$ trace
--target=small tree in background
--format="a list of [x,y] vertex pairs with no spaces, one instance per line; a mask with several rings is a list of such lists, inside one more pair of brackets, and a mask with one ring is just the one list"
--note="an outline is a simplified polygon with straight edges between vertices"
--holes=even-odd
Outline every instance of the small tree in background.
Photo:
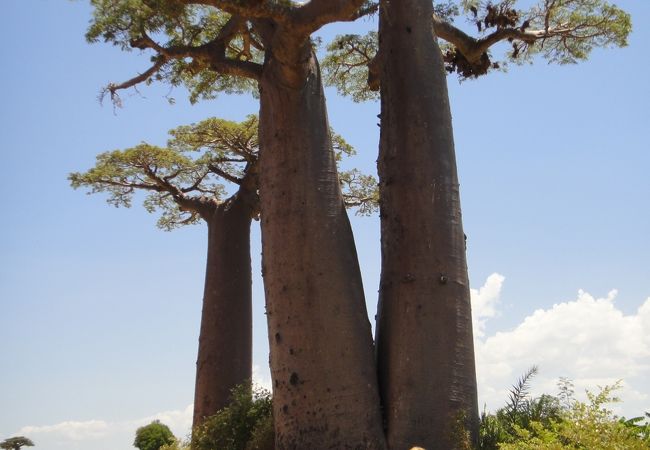
[[21,447],[26,446],[34,446],[34,443],[29,439],[23,436],[19,436],[15,437],[9,438],[0,443],[0,448],[8,450],[20,450]]
[[171,444],[176,441],[175,437],[167,425],[162,424],[159,420],[155,420],[148,425],[138,428],[136,432],[136,436],[133,445],[140,450],[159,450],[164,445]]

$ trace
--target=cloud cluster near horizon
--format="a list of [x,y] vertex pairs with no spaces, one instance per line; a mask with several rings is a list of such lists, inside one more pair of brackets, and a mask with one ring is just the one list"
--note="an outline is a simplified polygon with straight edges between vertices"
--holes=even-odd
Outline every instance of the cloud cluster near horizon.
[[[537,309],[514,328],[487,334],[487,321],[500,315],[500,298],[505,276],[495,273],[489,276],[482,288],[471,291],[480,407],[493,410],[503,405],[507,397],[508,388],[533,364],[540,368],[539,374],[532,382],[533,394],[555,393],[559,376],[573,380],[577,397],[588,388],[592,390],[623,380],[623,389],[619,392],[624,409],[616,411],[629,417],[642,415],[646,411],[650,411],[650,333],[650,298],[646,299],[633,315],[625,315],[615,304],[617,292],[613,290],[606,297],[597,298],[582,290],[578,291],[577,297],[554,305],[547,309]],[[22,427],[18,434],[27,435],[40,445],[51,450],[84,450],[90,447],[94,450],[127,450],[130,446],[137,428],[157,419],[169,426],[176,436],[183,437],[189,433],[192,417],[192,404],[183,409],[161,412],[141,419],[112,423],[99,420],[63,422],[55,425]],[[268,389],[271,383],[267,371],[255,365],[253,372],[257,384]]]
[[158,420],[168,426],[177,437],[182,438],[188,434],[191,426],[193,406],[191,404],[183,409],[160,412],[144,418],[120,422],[108,422],[101,420],[77,421],[66,421],[55,425],[37,426],[26,426],[20,429],[17,435],[24,435],[30,437],[37,445],[54,450],[62,449],[71,450],[93,448],[93,450],[115,450],[117,445],[126,450],[131,447],[137,428]]
[[625,315],[616,305],[617,290],[612,290],[606,297],[597,298],[582,290],[578,291],[576,298],[555,304],[550,308],[536,310],[511,330],[499,331],[491,335],[485,334],[486,322],[500,313],[498,309],[501,290],[505,277],[493,273],[479,290],[472,290],[477,370],[480,406],[486,405],[489,411],[504,405],[508,389],[533,364],[540,368],[539,375],[532,381],[533,393],[557,393],[556,384],[561,376],[572,380],[579,398],[586,389],[597,390],[599,386],[610,385],[622,379],[624,388],[618,393],[623,401],[618,411],[626,415],[641,415],[650,409],[650,329],[650,298],[646,299],[633,315]]

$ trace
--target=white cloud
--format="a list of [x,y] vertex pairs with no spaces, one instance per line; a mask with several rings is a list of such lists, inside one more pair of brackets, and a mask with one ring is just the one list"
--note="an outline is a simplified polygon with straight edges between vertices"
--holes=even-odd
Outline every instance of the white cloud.
[[[157,420],[167,425],[177,438],[184,438],[190,434],[193,410],[193,405],[191,404],[182,409],[159,412],[142,418],[116,422],[109,422],[102,420],[76,421],[66,421],[54,425],[34,426],[25,426],[13,435],[27,435],[40,447],[52,450],[85,450],[89,448],[96,450],[124,450],[133,449],[132,444],[137,428]],[[270,374],[268,368],[262,368],[256,365],[253,369],[253,380],[255,384],[267,390],[271,389]]]
[[650,297],[645,301],[634,315],[626,315],[614,305],[617,293],[614,289],[605,298],[596,298],[583,290],[579,291],[576,299],[556,304],[550,308],[536,310],[513,329],[485,336],[485,322],[496,315],[503,278],[493,273],[479,291],[472,291],[472,302],[476,312],[475,329],[475,340],[480,402],[487,404],[488,409],[493,409],[505,403],[508,388],[532,365],[539,365],[540,373],[532,383],[535,393],[556,393],[556,381],[562,376],[572,379],[578,395],[588,388],[594,391],[599,386],[623,380],[623,388],[620,393],[623,400],[622,412],[627,415],[638,415],[649,410],[650,374]]
[[143,418],[117,424],[115,425],[130,431],[134,435],[137,428],[148,424],[155,420],[157,420],[169,427],[176,437],[182,438],[189,434],[191,427],[193,415],[193,403],[183,409],[160,412],[150,416]]
[[266,390],[272,391],[272,383],[270,373],[268,366],[262,368],[258,365],[253,365],[252,376],[253,384]]
[[488,277],[485,284],[479,290],[471,289],[472,309],[474,332],[475,337],[484,337],[485,331],[485,324],[488,319],[497,316],[497,308],[500,298],[500,294],[505,277],[496,272]]
[[25,435],[29,437],[40,447],[52,450],[71,450],[92,448],[94,450],[122,450],[132,449],[133,438],[137,428],[157,420],[169,426],[173,433],[180,438],[187,436],[191,428],[193,405],[189,404],[186,408],[161,412],[139,419],[117,422],[108,422],[101,420],[79,421],[66,421],[54,425],[36,426],[26,426],[20,429],[16,435]]
[[25,435],[39,439],[35,436],[49,435],[59,440],[69,440],[73,441],[92,440],[100,439],[106,436],[109,431],[110,427],[107,422],[99,420],[92,420],[88,421],[66,421],[55,425],[37,426],[25,426],[19,431],[18,435]]
[[[616,291],[611,291],[606,297],[596,298],[581,289],[575,299],[556,304],[549,308],[536,310],[513,329],[486,334],[486,321],[502,313],[499,309],[501,292],[505,278],[497,273],[491,275],[480,289],[472,290],[475,342],[479,388],[479,401],[490,409],[501,407],[507,398],[507,389],[532,365],[540,366],[540,373],[532,382],[533,394],[555,393],[558,378],[562,375],[573,380],[577,395],[586,388],[597,389],[598,385],[612,384],[620,379],[624,381],[620,394],[623,404],[614,410],[631,418],[650,410],[650,305],[650,297],[631,315],[626,315],[615,306]],[[51,450],[132,450],[133,437],[137,428],[157,419],[169,426],[177,437],[184,437],[189,433],[192,417],[192,404],[182,409],[160,412],[143,418],[118,422],[107,422],[102,420],[68,421],[53,425],[23,427],[16,435],[28,435],[39,447]],[[253,378],[255,383],[268,389],[272,386],[267,367],[253,366]]]
[[[158,420],[168,426],[177,438],[185,438],[190,434],[193,410],[193,405],[189,404],[185,408],[160,412],[141,418],[116,422],[109,422],[102,420],[76,421],[66,421],[54,425],[34,426],[25,426],[13,435],[25,435],[33,439],[39,448],[46,448],[50,450],[85,450],[89,448],[96,450],[124,450],[133,449],[132,444],[137,428]],[[263,369],[256,365],[253,369],[253,380],[256,385],[269,390],[271,389],[270,374],[268,368]]]

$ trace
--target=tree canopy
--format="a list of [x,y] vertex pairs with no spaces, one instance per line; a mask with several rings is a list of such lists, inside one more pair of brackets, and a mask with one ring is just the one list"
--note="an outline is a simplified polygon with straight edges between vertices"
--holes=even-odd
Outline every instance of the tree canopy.
[[0,443],[0,448],[8,450],[19,450],[25,446],[34,446],[34,443],[30,439],[23,436],[17,436],[6,439]]
[[[434,30],[440,40],[446,68],[449,73],[457,73],[461,79],[476,78],[495,70],[506,70],[508,63],[517,64],[531,63],[538,55],[550,63],[563,64],[573,64],[587,59],[595,47],[625,47],[631,28],[631,16],[618,7],[603,0],[543,0],[525,9],[517,9],[518,5],[526,2],[515,0],[490,1],[480,0],[447,0],[447,3],[437,2],[432,19]],[[356,102],[378,98],[379,77],[377,67],[378,35],[374,30],[364,35],[352,34],[340,35],[327,45],[328,56],[323,60],[326,83],[336,87],[340,94],[351,96]]]
[[84,173],[71,173],[69,178],[73,187],[91,187],[90,193],[105,192],[109,194],[107,201],[114,206],[130,207],[136,190],[142,190],[148,193],[143,204],[148,212],[161,211],[158,227],[167,230],[197,222],[200,218],[201,205],[207,202],[222,202],[227,194],[226,183],[239,185],[243,182],[246,169],[256,163],[258,149],[257,136],[257,116],[250,116],[240,123],[216,119],[209,119],[193,125],[180,127],[170,131],[170,139],[166,148],[143,143],[131,148],[106,152],[98,155],[95,167]]
[[339,20],[351,21],[376,9],[376,5],[364,0],[344,1],[312,1],[305,4],[290,0],[270,1],[196,0],[91,0],[94,10],[94,15],[86,35],[87,40],[92,43],[102,40],[117,46],[126,51],[150,49],[154,52],[149,69],[125,82],[108,84],[101,95],[109,94],[116,103],[121,104],[117,91],[145,82],[163,81],[175,86],[183,84],[191,91],[190,100],[215,98],[220,91],[227,94],[249,92],[256,94],[256,82],[260,79],[266,47],[264,32],[272,23],[290,29],[293,34],[308,39],[311,33],[326,24]]
[[[169,131],[170,138],[164,148],[144,142],[128,149],[105,152],[98,155],[95,166],[84,173],[76,172],[68,175],[73,188],[90,187],[89,193],[108,193],[107,202],[117,207],[131,207],[134,194],[139,190],[147,192],[143,205],[149,213],[160,211],[158,226],[168,231],[180,226],[197,223],[201,217],[201,204],[224,201],[233,188],[247,181],[247,173],[256,166],[259,154],[258,117],[251,115],[241,122],[212,118],[191,125],[181,126]],[[364,174],[357,169],[339,172],[346,206],[357,208],[357,214],[367,215],[376,211],[378,202],[377,183],[375,177]],[[355,151],[340,135],[331,132],[337,160],[354,155]]]
[[159,420],[155,420],[148,425],[138,428],[136,432],[136,436],[134,441],[133,446],[141,450],[159,450],[164,445],[174,443],[175,438],[168,426],[163,424]]
[[[624,46],[631,26],[628,14],[603,0],[546,0],[525,10],[516,10],[516,1],[459,0],[433,5],[430,0],[381,1],[379,33],[339,36],[330,46],[325,65],[330,83],[356,100],[372,99],[380,87],[382,100],[379,171],[382,188],[382,270],[378,313],[377,346],[373,347],[351,230],[343,208],[339,181],[368,188],[363,197],[370,200],[372,180],[356,172],[337,177],[318,62],[310,36],[323,25],[375,13],[379,3],[359,0],[312,0],[308,2],[243,0],[92,0],[96,12],[87,36],[92,42],[101,39],[124,48],[153,51],[150,69],[122,83],[108,85],[105,91],[119,104],[118,90],[158,80],[190,88],[192,101],[225,93],[250,91],[260,96],[261,188],[263,267],[271,352],[270,361],[275,394],[274,411],[277,448],[329,447],[408,448],[417,442],[432,448],[451,448],[454,444],[445,436],[456,413],[469,413],[468,431],[475,435],[478,421],[469,293],[451,121],[444,72],[457,72],[461,78],[474,78],[505,67],[506,62],[523,63],[538,55],[553,63],[566,64],[585,59],[595,46]],[[112,156],[121,163],[105,166],[108,176],[85,182],[118,195],[110,198],[117,205],[127,205],[135,188],[152,191],[145,204],[150,210],[176,206],[179,214],[161,224],[192,223],[201,213],[200,202],[220,202],[228,190],[216,181],[204,186],[213,177],[242,185],[257,162],[245,156],[194,158],[175,153],[172,142],[166,149],[143,145]],[[442,53],[430,31],[443,41]],[[330,262],[328,271],[321,271],[322,260]],[[465,15],[466,25],[454,22]],[[417,314],[408,306],[417,303]]]

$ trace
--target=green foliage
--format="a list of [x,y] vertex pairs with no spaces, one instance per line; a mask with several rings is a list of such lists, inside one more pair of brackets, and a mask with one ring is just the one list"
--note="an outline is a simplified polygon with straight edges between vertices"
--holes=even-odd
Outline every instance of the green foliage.
[[463,6],[462,3],[459,8],[459,6],[455,0],[447,0],[445,4],[441,1],[436,1],[433,6],[434,14],[440,18],[448,21],[453,22],[454,18],[460,14],[460,11]]
[[334,132],[334,131],[330,126],[330,135],[335,156],[337,162],[341,161],[344,156],[348,157],[356,154],[355,149],[340,135]]
[[172,443],[168,443],[161,446],[159,450],[191,450],[190,443],[186,441],[182,441],[175,439]]
[[636,417],[629,419],[623,417],[619,419],[619,422],[632,431],[633,434],[637,436],[650,448],[650,413],[646,412],[644,417]]
[[479,433],[479,448],[483,450],[497,449],[501,443],[512,441],[517,434],[517,430],[529,428],[532,423],[540,423],[549,426],[554,420],[558,420],[561,416],[561,408],[559,404],[559,400],[555,397],[545,394],[537,398],[531,398],[529,394],[531,380],[538,372],[537,366],[533,366],[510,388],[506,405],[493,414],[488,414],[484,411],[481,416],[481,427]]
[[[575,63],[587,59],[594,48],[623,47],[627,45],[627,38],[631,30],[631,20],[629,15],[618,7],[603,0],[540,0],[540,3],[526,10],[517,10],[517,0],[486,1],[470,0],[463,0],[460,5],[470,21],[478,28],[478,38],[473,42],[476,46],[489,42],[482,61],[470,62],[452,46],[444,52],[448,72],[457,72],[461,78],[477,77],[491,70],[503,70],[509,61],[516,64],[530,63],[538,55],[550,63],[565,64]],[[491,53],[499,42],[507,44],[499,62],[491,63]]]
[[[524,10],[517,9],[517,0],[449,0],[435,3],[434,11],[438,19],[450,23],[462,12],[466,15],[467,22],[475,27],[476,37],[470,37],[465,29],[457,31],[467,38],[464,42],[470,52],[480,49],[478,59],[469,61],[470,55],[463,55],[453,42],[441,42],[446,68],[449,73],[457,72],[461,79],[479,76],[493,70],[504,70],[508,62],[519,64],[532,62],[537,55],[551,63],[568,64],[586,60],[595,47],[625,47],[631,28],[630,14],[604,0],[540,0],[539,4]],[[376,32],[371,32],[363,36],[351,34],[337,36],[327,47],[327,55],[322,62],[326,85],[335,87],[340,94],[349,96],[355,101],[376,100],[379,92],[370,89],[368,83],[369,65],[377,53],[378,37]]]
[[246,119],[239,123],[217,118],[209,118],[198,123],[186,126],[180,126],[169,131],[171,138],[168,142],[169,147],[178,151],[208,151],[212,157],[218,158],[231,156],[235,153],[240,156],[247,157],[251,160],[256,158],[259,146],[258,137],[258,129],[259,123],[257,115],[248,115]]
[[511,388],[508,395],[508,400],[505,407],[502,409],[502,413],[507,417],[507,423],[511,426],[518,425],[520,421],[529,419],[525,413],[526,405],[529,400],[529,395],[530,381],[538,372],[537,366],[532,366]]
[[481,0],[460,0],[460,6],[463,12],[467,13],[468,12],[473,8],[475,9],[479,7],[481,2],[479,1]]
[[163,445],[175,443],[175,438],[170,429],[159,421],[155,420],[148,425],[138,428],[136,432],[136,436],[134,441],[133,446],[141,450],[159,450]]
[[250,116],[240,123],[217,119],[209,119],[192,125],[179,127],[170,131],[171,138],[165,148],[154,146],[144,143],[132,148],[98,154],[95,167],[84,173],[73,173],[68,176],[73,188],[85,187],[90,189],[89,194],[108,193],[107,202],[115,206],[131,207],[134,194],[138,191],[146,191],[144,206],[148,212],[161,211],[158,227],[169,230],[182,225],[197,223],[200,217],[196,210],[188,207],[188,202],[199,202],[205,199],[219,202],[227,194],[222,181],[240,180],[244,175],[245,168],[256,160],[259,147],[257,136],[257,116]]
[[515,53],[515,46],[508,56],[511,61],[517,62],[529,60],[533,56],[539,54],[551,63],[565,64],[572,63],[587,59],[594,48],[601,47],[627,47],[627,38],[631,30],[631,20],[630,15],[621,9],[603,0],[555,0],[551,2],[546,0],[539,5],[520,15],[522,24],[528,22],[530,29],[543,30],[549,30],[548,36],[529,42],[522,42],[519,51]]
[[243,384],[237,387],[232,392],[232,399],[230,404],[213,416],[209,417],[199,426],[193,430],[191,446],[193,450],[272,450],[274,441],[273,435],[272,404],[271,394],[267,391],[262,389],[251,389],[250,385]]
[[5,441],[0,442],[0,448],[7,450],[20,450],[24,446],[34,446],[34,443],[30,439],[23,436],[12,437],[4,440]]
[[347,207],[357,207],[356,215],[367,216],[371,215],[377,211],[379,207],[379,193],[377,180],[374,176],[364,174],[356,169],[340,172],[339,176],[342,187],[342,192],[345,203]]
[[275,436],[273,416],[270,414],[259,420],[252,431],[251,436],[246,446],[246,450],[273,450],[275,447]]
[[[201,203],[222,201],[227,194],[225,183],[241,183],[249,170],[256,164],[259,152],[258,117],[250,114],[243,122],[236,122],[212,118],[191,125],[177,127],[169,132],[170,136],[166,147],[159,147],[144,143],[125,150],[116,150],[99,154],[94,167],[84,173],[76,172],[69,175],[72,188],[89,188],[89,194],[108,193],[107,202],[116,207],[131,207],[134,195],[140,190],[146,193],[143,204],[148,213],[160,212],[158,226],[167,231],[183,225],[198,223],[201,218],[199,210],[193,206]],[[376,211],[378,203],[377,182],[373,176],[363,174],[356,170],[340,173],[344,199],[349,207],[357,207],[358,214],[367,215]],[[337,161],[355,154],[353,147],[331,129],[332,141]]]
[[[73,188],[85,187],[90,188],[89,194],[108,192],[107,202],[117,207],[131,207],[133,196],[137,190],[146,191],[147,195],[144,201],[144,206],[149,213],[160,209],[162,213],[157,225],[162,229],[170,230],[181,225],[195,223],[199,220],[198,212],[184,209],[177,203],[187,193],[194,191],[209,195],[217,199],[224,195],[224,186],[212,181],[203,161],[198,159],[194,160],[171,149],[158,147],[144,143],[132,148],[102,153],[96,157],[96,166],[84,173],[73,173],[68,176]],[[197,183],[196,188],[190,189]]]
[[[209,43],[216,38],[230,16],[214,8],[200,5],[185,5],[179,0],[90,0],[94,8],[92,20],[85,37],[91,43],[102,41],[115,45],[126,51],[136,48],[145,49],[143,43],[149,40],[155,41],[155,47],[170,49],[195,48]],[[222,74],[215,71],[206,62],[196,58],[190,59],[173,57],[166,61],[157,73],[145,82],[163,81],[175,86],[183,84],[190,90],[190,99],[194,102],[201,98],[213,98],[220,92],[231,93],[256,92],[256,84],[249,79]],[[244,35],[240,34],[233,39],[225,50],[225,56],[238,60],[261,62],[263,58],[262,52],[253,46],[247,45],[249,34],[244,40]],[[162,56],[158,52],[152,59],[152,63],[158,61]]]
[[453,419],[449,441],[454,443],[454,450],[472,450],[473,448],[471,440],[471,436],[467,426],[467,415],[465,411],[460,410]]
[[251,79],[233,76],[213,71],[199,69],[195,64],[189,63],[184,60],[178,60],[173,63],[172,70],[167,74],[162,74],[160,80],[168,80],[173,86],[184,85],[190,92],[190,101],[193,105],[200,100],[208,100],[215,99],[219,93],[232,94],[238,94],[249,93],[254,97],[258,97],[257,84]]
[[616,449],[639,450],[648,448],[648,443],[631,428],[620,422],[606,406],[606,404],[619,401],[612,394],[620,386],[618,384],[611,386],[606,386],[597,393],[588,392],[588,401],[584,403],[576,401],[570,409],[566,410],[561,420],[555,421],[546,426],[538,422],[532,422],[528,428],[516,428],[516,441],[501,445],[499,449],[508,450],[546,449],[550,450],[561,449],[576,449],[607,450]]
[[576,401],[573,397],[573,386],[569,380],[562,378],[559,384],[560,393],[556,396],[545,394],[537,398],[531,398],[528,394],[528,383],[534,373],[530,371],[511,389],[508,404],[493,414],[482,413],[479,437],[479,450],[558,450],[562,449],[609,450],[614,449],[637,450],[650,448],[650,425],[641,416],[628,420],[616,417],[605,405],[619,401],[613,394],[620,387],[620,383],[602,388],[596,393],[587,391],[587,402]]
[[350,96],[356,102],[379,99],[379,92],[368,89],[368,66],[377,53],[378,43],[378,32],[371,31],[365,35],[350,34],[337,36],[327,47],[327,55],[322,62],[325,83],[330,86],[334,86],[341,95]]

